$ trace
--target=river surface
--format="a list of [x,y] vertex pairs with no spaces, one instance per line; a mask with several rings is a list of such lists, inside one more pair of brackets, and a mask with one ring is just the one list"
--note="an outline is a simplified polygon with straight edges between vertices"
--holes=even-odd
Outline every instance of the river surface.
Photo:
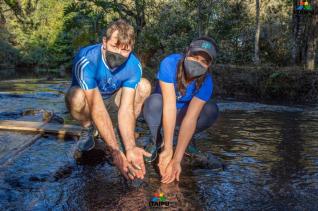
[[[160,178],[152,166],[147,166],[148,173],[144,181],[126,182],[119,174],[115,167],[108,164],[100,151],[95,150],[85,162],[79,164],[73,158],[72,154],[76,141],[71,138],[63,140],[51,135],[43,136],[12,158],[4,165],[0,166],[0,210],[146,210],[166,207],[166,210],[318,210],[318,106],[292,106],[268,105],[252,102],[223,101],[218,102],[221,113],[220,117],[214,126],[196,137],[198,147],[204,152],[209,151],[224,161],[225,169],[205,169],[184,167],[179,183],[164,185],[160,184]],[[69,85],[67,81],[20,80],[0,81],[0,119],[21,119],[23,111],[30,109],[44,109],[52,111],[65,118],[66,123],[72,123],[64,105],[64,93]],[[34,134],[0,131],[0,154],[19,146],[18,140],[32,138]],[[149,203],[156,193],[163,193],[168,203],[156,204]],[[138,129],[144,134],[149,134],[144,123],[138,123]]]

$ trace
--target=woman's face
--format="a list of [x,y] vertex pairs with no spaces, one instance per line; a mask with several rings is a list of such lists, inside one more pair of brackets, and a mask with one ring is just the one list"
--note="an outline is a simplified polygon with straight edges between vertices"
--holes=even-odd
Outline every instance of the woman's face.
[[211,61],[210,57],[203,52],[199,52],[197,53],[193,53],[189,54],[186,58],[186,60],[193,61],[195,61],[199,63],[205,68],[207,69],[210,65],[212,61]]

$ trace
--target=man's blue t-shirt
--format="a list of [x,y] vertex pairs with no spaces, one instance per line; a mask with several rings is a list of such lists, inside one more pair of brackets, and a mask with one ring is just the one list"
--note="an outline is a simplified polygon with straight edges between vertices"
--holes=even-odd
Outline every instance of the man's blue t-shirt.
[[[179,61],[182,59],[183,55],[181,54],[173,54],[166,57],[160,64],[159,70],[156,75],[158,80],[168,83],[174,83],[175,90],[176,94],[176,98],[177,108],[181,108],[189,104],[191,100],[194,96],[204,101],[208,101],[211,98],[213,90],[213,84],[212,77],[210,73],[207,74],[200,88],[197,91],[195,86],[196,80],[194,80],[188,84],[186,88],[185,95],[182,96],[178,90],[177,79],[177,70]],[[161,92],[159,84],[157,86],[155,92]]]
[[142,73],[142,67],[140,62],[136,56],[132,52],[128,57],[127,61],[112,72],[110,68],[107,64],[102,55],[102,44],[98,44],[85,47],[80,50],[75,57],[73,61],[72,76],[72,86],[78,86],[85,90],[93,89],[97,87],[103,96],[107,98],[118,90],[122,87],[126,87],[136,89],[137,86],[141,79]]

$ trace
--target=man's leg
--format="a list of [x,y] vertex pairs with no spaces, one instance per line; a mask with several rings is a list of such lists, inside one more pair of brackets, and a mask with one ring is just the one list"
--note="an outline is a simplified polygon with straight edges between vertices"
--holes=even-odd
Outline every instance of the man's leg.
[[84,91],[78,87],[76,86],[72,86],[68,91],[65,96],[65,104],[71,115],[74,119],[80,122],[80,123],[83,127],[87,127],[91,125],[91,121],[88,104],[86,100]]
[[77,152],[88,151],[95,147],[94,137],[93,139],[94,133],[94,129],[90,116],[89,108],[86,99],[84,91],[82,90],[78,87],[74,86],[69,89],[65,96],[65,100],[66,106],[68,109],[72,117],[76,120],[80,122],[80,123],[84,128],[81,133],[80,139],[79,140],[77,144],[77,150],[76,148],[75,158],[80,157],[80,154]]
[[[138,118],[145,100],[150,95],[151,91],[151,85],[149,81],[147,79],[143,78],[142,78],[136,89],[136,92],[134,102],[134,109],[135,117]],[[121,96],[122,89],[120,89],[117,93],[115,99],[115,103],[118,107],[120,106]]]

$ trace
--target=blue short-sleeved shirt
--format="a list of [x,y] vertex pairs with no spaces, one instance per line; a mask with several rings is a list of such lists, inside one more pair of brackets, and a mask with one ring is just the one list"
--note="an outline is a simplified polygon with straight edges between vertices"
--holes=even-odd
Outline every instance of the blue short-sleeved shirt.
[[85,47],[80,50],[75,57],[73,61],[72,76],[72,86],[78,86],[85,90],[93,89],[97,87],[100,91],[103,97],[109,97],[119,89],[122,87],[126,87],[136,89],[137,86],[141,79],[142,73],[142,67],[140,62],[136,56],[132,52],[129,56],[126,62],[117,68],[115,71],[111,72],[109,67],[105,61],[102,55],[102,44],[98,44]]
[[[177,69],[179,61],[182,59],[183,55],[181,54],[173,54],[166,57],[160,64],[159,70],[156,75],[158,80],[168,83],[174,83],[175,90],[176,94],[176,98],[177,108],[181,108],[189,104],[191,100],[194,96],[204,101],[208,101],[211,98],[213,90],[213,84],[212,77],[210,73],[207,74],[200,88],[197,91],[195,86],[196,80],[192,81],[187,85],[185,95],[182,96],[177,87]],[[155,92],[161,92],[159,84],[158,84]]]

